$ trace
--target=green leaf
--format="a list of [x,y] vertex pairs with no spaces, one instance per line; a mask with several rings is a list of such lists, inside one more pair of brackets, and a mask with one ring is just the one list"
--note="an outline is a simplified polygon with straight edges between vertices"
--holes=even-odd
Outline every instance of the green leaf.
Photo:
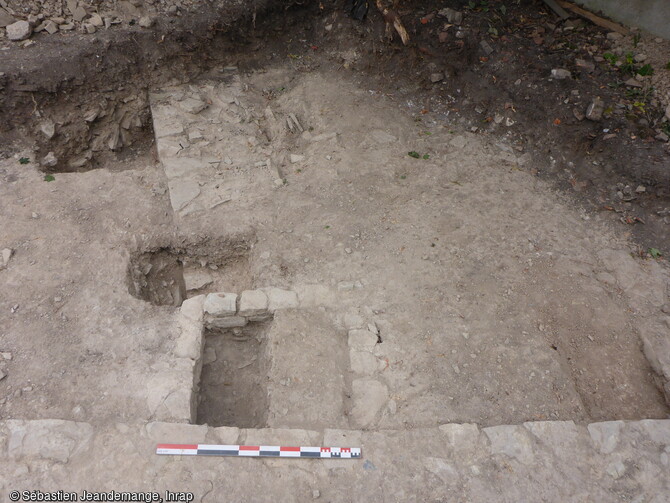
[[411,151],[407,154],[411,157],[418,159],[421,157],[420,154],[415,151]]
[[330,229],[330,225],[327,225],[323,228],[327,229]]
[[617,56],[611,53],[604,53],[603,56],[610,64],[611,65],[615,65],[618,59]]
[[650,64],[646,64],[640,68],[637,72],[639,75],[644,76],[648,76],[653,75],[654,71],[651,65]]
[[655,259],[656,259],[664,255],[662,253],[659,249],[654,248],[649,248],[648,253]]
[[49,175],[45,175],[44,180],[44,181],[49,182],[56,180],[54,179],[56,178],[52,175],[48,174]]
[[404,180],[406,179],[406,175],[402,175],[401,174],[400,179]]
[[670,70],[670,62],[669,62],[665,65],[665,69]]
[[423,157],[424,160],[426,160],[430,158],[430,155],[428,154],[424,154]]
[[19,163],[23,165],[28,164],[30,161],[30,159],[25,157],[23,157],[19,159]]

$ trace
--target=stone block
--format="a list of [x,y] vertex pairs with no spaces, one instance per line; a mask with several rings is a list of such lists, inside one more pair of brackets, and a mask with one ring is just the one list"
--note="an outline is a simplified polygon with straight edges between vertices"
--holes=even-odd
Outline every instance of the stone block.
[[181,316],[187,319],[197,322],[202,322],[203,318],[203,306],[205,299],[205,295],[199,295],[186,300],[182,304],[180,311]]
[[490,449],[492,454],[501,454],[511,458],[515,459],[521,463],[528,465],[533,463],[535,458],[533,451],[532,438],[528,432],[522,426],[512,425],[504,425],[485,428],[482,430],[488,438],[490,442]]
[[353,381],[352,386],[352,398],[354,403],[351,415],[355,426],[365,429],[371,427],[381,411],[387,404],[389,397],[387,386],[376,380],[368,378],[361,378]]
[[351,348],[350,353],[350,365],[353,372],[364,375],[372,375],[378,372],[379,368],[379,361],[372,353],[365,351],[359,351]]
[[619,443],[621,430],[625,423],[622,421],[606,421],[608,422],[592,423],[587,426],[588,431],[597,449],[604,454],[610,454],[616,449]]
[[237,294],[233,293],[218,292],[207,295],[203,306],[204,312],[214,318],[222,318],[235,316],[237,309]]
[[263,316],[268,314],[268,297],[262,290],[246,290],[241,293],[240,299],[238,316],[253,317]]
[[297,308],[299,304],[297,293],[293,291],[276,288],[266,288],[262,290],[266,293],[268,300],[268,311],[273,312],[279,309],[288,309]]
[[29,458],[50,460],[62,463],[67,463],[71,456],[77,452],[85,449],[89,444],[94,432],[91,424],[68,421],[48,419],[28,421],[16,420],[9,420],[4,423],[8,431],[7,452],[8,456],[13,459]]
[[378,341],[378,336],[368,330],[360,329],[353,330],[350,330],[348,336],[348,344],[350,348],[359,351],[365,351],[372,352]]

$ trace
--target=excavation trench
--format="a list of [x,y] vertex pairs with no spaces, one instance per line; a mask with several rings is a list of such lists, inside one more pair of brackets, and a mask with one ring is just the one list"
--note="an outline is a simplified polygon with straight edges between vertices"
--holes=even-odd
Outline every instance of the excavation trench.
[[[609,311],[589,311],[590,294],[579,295],[553,287],[569,280],[565,270],[552,279],[517,261],[537,259],[505,241],[507,226],[527,245],[526,233],[541,232],[549,250],[563,246],[550,240],[560,221],[543,212],[546,223],[527,216],[542,211],[542,204],[516,188],[535,185],[537,170],[514,153],[541,151],[533,142],[504,143],[513,122],[493,120],[499,90],[480,79],[481,48],[472,31],[460,49],[450,49],[469,70],[422,52],[419,57],[390,55],[376,48],[383,23],[371,13],[371,24],[355,24],[337,11],[310,6],[271,18],[259,16],[255,33],[246,23],[244,38],[233,43],[232,34],[195,37],[188,28],[161,44],[143,34],[144,48],[133,54],[129,40],[90,49],[111,59],[109,65],[89,82],[77,82],[83,91],[79,97],[45,93],[46,80],[23,89],[10,85],[3,106],[28,111],[31,121],[22,132],[37,139],[36,160],[46,172],[79,171],[116,166],[131,170],[147,157],[165,174],[176,221],[182,228],[211,229],[211,236],[225,232],[228,223],[254,219],[267,243],[252,256],[252,239],[226,239],[146,247],[131,256],[126,282],[130,295],[156,305],[177,307],[188,297],[215,292],[238,292],[255,287],[259,276],[268,283],[321,282],[342,296],[361,297],[326,306],[338,316],[355,305],[389,324],[362,374],[351,377],[352,367],[342,331],[316,316],[308,323],[296,314],[278,340],[269,337],[274,321],[252,323],[236,330],[207,330],[197,416],[198,424],[259,428],[265,426],[318,427],[351,426],[352,381],[359,380],[358,390],[375,381],[387,401],[371,419],[370,428],[411,428],[452,421],[502,424],[541,419],[577,420],[664,417],[669,413],[642,353],[637,335],[614,285],[596,284],[597,265],[587,270],[584,291],[606,300]],[[512,283],[529,271],[527,295],[507,293],[491,277]],[[528,178],[511,180],[479,168],[487,162]],[[393,73],[394,65],[405,70],[419,66],[420,83]],[[155,124],[174,117],[185,121],[165,134]],[[296,375],[275,375],[279,354]],[[514,102],[534,101],[532,81],[523,88],[529,97],[512,95]],[[96,76],[91,68],[72,65],[62,71]],[[198,179],[184,180],[185,166],[198,170]],[[162,116],[151,112],[151,95],[163,107]],[[442,73],[442,84],[428,85],[425,77]],[[203,111],[185,110],[192,99],[203,103]],[[538,130],[541,119],[528,119],[527,130]],[[477,157],[490,147],[503,157]],[[41,162],[51,151],[58,160],[53,166]],[[619,327],[598,328],[616,317]],[[553,329],[539,333],[538,319]],[[130,53],[131,63],[121,64],[123,52]],[[498,107],[511,118],[514,107]],[[615,405],[624,398],[631,402],[626,408]],[[35,93],[38,116],[28,93]],[[155,72],[143,68],[159,61]],[[312,401],[301,411],[302,398]],[[498,300],[511,295],[508,306]],[[495,264],[489,272],[480,264]]]

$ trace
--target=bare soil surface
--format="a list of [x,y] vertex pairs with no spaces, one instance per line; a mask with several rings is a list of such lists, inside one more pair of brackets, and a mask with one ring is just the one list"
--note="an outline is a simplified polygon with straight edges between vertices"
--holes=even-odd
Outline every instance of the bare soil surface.
[[[641,324],[649,320],[665,323],[661,308],[667,304],[667,271],[664,259],[652,259],[647,249],[670,250],[665,209],[668,204],[668,144],[654,138],[661,123],[660,103],[649,103],[644,115],[617,86],[622,76],[601,61],[588,76],[573,66],[575,57],[591,57],[611,48],[604,32],[580,23],[567,30],[534,3],[511,4],[489,32],[490,10],[466,10],[462,39],[437,16],[421,21],[448,4],[427,2],[406,17],[414,42],[408,49],[383,38],[383,23],[373,10],[364,24],[352,21],[330,5],[321,10],[318,5],[256,20],[256,28],[233,42],[233,33],[195,35],[197,23],[175,31],[118,31],[37,38],[36,46],[6,51],[0,172],[1,243],[15,252],[4,271],[0,302],[1,350],[13,353],[0,369],[0,413],[3,418],[58,418],[105,422],[152,419],[145,398],[157,375],[172,365],[167,356],[176,336],[174,307],[185,297],[213,291],[320,284],[333,294],[324,309],[273,321],[271,340],[283,341],[264,382],[261,367],[231,395],[237,401],[261,385],[290,405],[269,410],[269,426],[351,425],[351,370],[342,346],[348,314],[373,320],[380,333],[375,353],[390,402],[370,428],[411,428],[459,421],[491,425],[546,419],[599,420],[668,417],[668,407],[638,338]],[[172,212],[166,176],[154,146],[148,92],[188,83],[195,86],[221,83],[232,66],[240,76],[243,104],[260,133],[247,143],[248,164],[263,150],[279,156],[280,183],[262,167],[248,176],[258,187],[202,213],[181,216]],[[225,335],[211,343],[218,358],[205,369],[205,382],[230,383],[230,359],[251,358],[250,349],[225,344]],[[264,107],[299,117],[306,134],[287,132],[273,139],[264,134]],[[600,122],[580,121],[572,110],[583,111],[597,93],[613,108]],[[215,138],[219,128],[205,113],[192,121],[204,139]],[[246,418],[261,425],[260,411],[235,408],[231,422]],[[577,78],[549,80],[551,68],[569,68]],[[35,73],[44,59],[58,56],[63,65]],[[39,129],[46,119],[56,124],[56,134],[49,141]],[[318,418],[319,389],[333,406]],[[59,159],[55,166],[39,166],[49,151]],[[297,408],[306,395],[313,405],[306,413]],[[195,140],[180,145],[186,153],[200,148]],[[482,39],[495,49],[482,54]],[[320,142],[313,136],[337,133]]]

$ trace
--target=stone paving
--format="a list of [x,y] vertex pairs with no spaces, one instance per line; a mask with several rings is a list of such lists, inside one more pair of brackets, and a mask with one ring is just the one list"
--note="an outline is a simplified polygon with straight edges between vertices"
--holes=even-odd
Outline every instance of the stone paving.
[[[618,501],[662,503],[670,500],[670,421],[647,420],[632,422],[615,421],[579,426],[571,422],[534,422],[521,425],[481,428],[472,424],[448,424],[426,429],[369,432],[348,430],[256,429],[218,428],[172,423],[118,424],[103,428],[90,424],[56,420],[0,421],[0,492],[7,494],[12,490],[126,491],[193,491],[196,501],[380,501],[563,502]],[[254,459],[159,456],[154,453],[157,442],[268,445],[361,446],[361,460]]]

